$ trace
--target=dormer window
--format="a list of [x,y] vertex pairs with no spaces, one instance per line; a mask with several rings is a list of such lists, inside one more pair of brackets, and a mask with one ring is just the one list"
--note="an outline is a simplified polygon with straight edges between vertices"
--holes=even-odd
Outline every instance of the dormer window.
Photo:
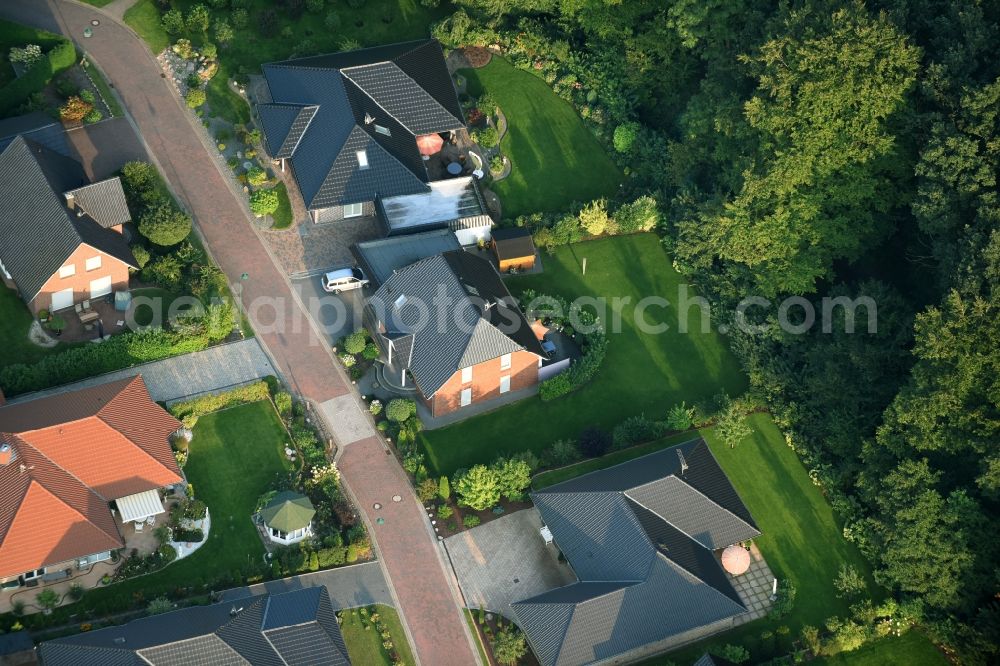
[[376,133],[381,134],[385,136],[391,136],[391,132],[390,132],[389,128],[376,124],[374,127]]
[[366,150],[356,151],[356,154],[360,170],[361,169],[367,169],[369,165],[367,154]]

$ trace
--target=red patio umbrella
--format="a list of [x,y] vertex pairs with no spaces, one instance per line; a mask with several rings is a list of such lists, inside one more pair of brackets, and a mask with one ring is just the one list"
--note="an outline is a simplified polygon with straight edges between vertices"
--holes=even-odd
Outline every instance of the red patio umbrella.
[[421,155],[430,156],[439,152],[444,144],[444,141],[439,134],[433,134],[421,135],[416,138],[418,149]]

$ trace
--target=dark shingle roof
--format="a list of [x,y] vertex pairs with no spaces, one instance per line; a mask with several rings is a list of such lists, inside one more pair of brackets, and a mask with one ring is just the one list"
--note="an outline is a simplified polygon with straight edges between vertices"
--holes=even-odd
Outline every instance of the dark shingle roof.
[[27,300],[33,298],[78,246],[85,243],[134,267],[135,261],[122,234],[103,228],[88,215],[80,217],[69,211],[62,193],[85,186],[86,181],[82,167],[76,162],[32,141],[18,136],[0,155],[0,197],[5,203],[4,215],[0,216],[0,259]]
[[120,179],[115,177],[68,191],[63,196],[72,196],[75,204],[78,208],[103,228],[108,228],[128,223],[132,220]]
[[591,663],[747,611],[712,550],[760,535],[755,524],[704,441],[699,439],[558,484],[532,494],[535,505],[580,581],[513,604],[514,613],[544,666]]
[[[262,67],[272,102],[257,106],[268,152],[275,158],[288,158],[305,203],[310,210],[374,200],[379,196],[397,196],[427,191],[427,174],[416,145],[416,135],[463,128],[462,112],[438,42],[432,39],[393,45],[267,64]],[[361,169],[355,152],[366,150],[370,167]]]
[[377,286],[382,284],[396,271],[425,258],[453,250],[460,250],[461,247],[454,233],[447,229],[357,243],[352,246],[352,252],[368,278]]
[[493,231],[491,236],[495,244],[498,257],[502,260],[520,258],[535,255],[535,247],[530,233],[527,229],[519,228],[501,228]]
[[[393,362],[409,369],[422,393],[429,398],[459,369],[523,349],[544,357],[540,344],[491,263],[464,251],[455,250],[421,260],[393,274],[374,294],[366,307],[366,316],[383,338],[404,341],[405,352],[395,345]],[[449,316],[442,325],[436,316],[426,319],[426,312],[434,313],[440,298],[446,299]]]
[[61,124],[42,112],[33,112],[26,114],[0,120],[0,153],[19,135],[31,140],[64,156],[70,156],[71,152],[66,137],[66,133]]
[[39,651],[45,666],[130,666],[134,664],[152,663],[156,666],[221,666],[251,664],[255,666],[282,666],[289,664],[308,666],[349,666],[350,660],[326,588],[312,587],[274,595],[264,594],[234,602],[187,608],[160,615],[142,618],[123,625],[41,643]]

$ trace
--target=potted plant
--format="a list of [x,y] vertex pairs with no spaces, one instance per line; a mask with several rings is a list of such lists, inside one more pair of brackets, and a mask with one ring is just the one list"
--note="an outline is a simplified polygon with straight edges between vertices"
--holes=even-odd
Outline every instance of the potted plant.
[[40,322],[45,323],[49,319],[50,313],[48,309],[43,308],[38,311],[38,318]]
[[65,328],[66,324],[65,319],[58,315],[54,315],[48,322],[48,328],[54,332],[59,337]]

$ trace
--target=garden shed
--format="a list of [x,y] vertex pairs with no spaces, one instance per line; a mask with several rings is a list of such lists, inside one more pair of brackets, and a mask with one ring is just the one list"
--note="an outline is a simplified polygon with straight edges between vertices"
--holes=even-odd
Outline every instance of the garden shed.
[[492,236],[492,246],[498,262],[500,273],[506,273],[512,270],[519,271],[528,271],[534,267],[536,251],[530,232],[522,228],[493,229]]
[[284,491],[277,494],[261,511],[261,517],[271,541],[285,545],[296,543],[313,535],[311,522],[315,512],[314,506],[308,498],[301,494],[290,491]]

